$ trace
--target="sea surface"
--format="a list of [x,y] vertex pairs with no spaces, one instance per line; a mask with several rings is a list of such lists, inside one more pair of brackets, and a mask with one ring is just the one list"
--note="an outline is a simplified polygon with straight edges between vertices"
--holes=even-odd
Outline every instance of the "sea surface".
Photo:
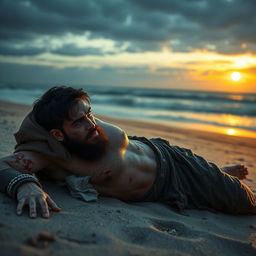
[[[88,92],[91,97],[93,113],[97,114],[156,123],[171,126],[211,131],[228,134],[234,136],[256,137],[256,94],[227,93],[202,91],[175,90],[163,89],[129,88],[105,86],[83,86],[84,89]],[[49,86],[41,85],[32,85],[0,83],[0,100],[4,100],[17,103],[21,103],[30,105],[44,93]],[[74,87],[81,88],[82,86],[76,86]]]

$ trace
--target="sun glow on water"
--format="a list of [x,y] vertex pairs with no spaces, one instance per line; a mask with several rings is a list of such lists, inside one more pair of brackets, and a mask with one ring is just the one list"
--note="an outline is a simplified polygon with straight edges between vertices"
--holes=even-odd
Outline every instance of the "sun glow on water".
[[236,133],[235,129],[227,129],[227,134],[230,135],[235,135]]

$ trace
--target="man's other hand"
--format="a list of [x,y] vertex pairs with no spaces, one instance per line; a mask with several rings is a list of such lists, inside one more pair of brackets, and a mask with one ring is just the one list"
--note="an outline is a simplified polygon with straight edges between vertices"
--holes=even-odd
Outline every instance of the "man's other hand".
[[24,206],[28,204],[29,210],[29,214],[30,218],[36,218],[37,216],[37,206],[38,204],[41,209],[42,215],[45,219],[50,217],[49,209],[58,212],[61,210],[56,204],[50,197],[47,193],[46,193],[38,186],[34,183],[33,182],[29,182],[20,186],[17,191],[17,198],[18,202],[17,209],[17,215],[21,215],[23,211]]

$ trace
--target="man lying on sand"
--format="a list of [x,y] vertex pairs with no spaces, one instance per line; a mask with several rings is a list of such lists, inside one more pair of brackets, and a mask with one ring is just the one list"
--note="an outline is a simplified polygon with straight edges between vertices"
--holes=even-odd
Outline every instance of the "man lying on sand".
[[29,216],[34,219],[37,215],[37,206],[41,211],[43,217],[50,217],[49,210],[57,211],[61,210],[52,199],[43,191],[40,183],[33,174],[46,176],[50,179],[63,182],[68,175],[85,176],[90,176],[90,182],[101,195],[117,198],[126,201],[148,201],[165,202],[182,214],[186,208],[215,210],[233,214],[256,214],[256,199],[252,191],[244,184],[240,180],[244,179],[248,173],[244,166],[240,165],[219,169],[215,164],[208,162],[198,155],[193,154],[191,150],[170,145],[167,141],[160,138],[148,139],[144,137],[129,136],[117,126],[101,121],[93,116],[89,96],[81,89],[62,86],[49,89],[34,105],[32,112],[28,114],[15,136],[17,143],[14,154],[1,159],[0,166],[0,190],[17,199],[17,214],[21,215],[25,205],[29,206]]

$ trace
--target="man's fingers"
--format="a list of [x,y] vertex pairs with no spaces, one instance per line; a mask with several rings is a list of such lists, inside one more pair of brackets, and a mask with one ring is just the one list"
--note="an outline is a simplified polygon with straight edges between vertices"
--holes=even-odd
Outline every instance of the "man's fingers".
[[22,213],[23,208],[25,204],[26,200],[27,199],[23,198],[19,200],[18,203],[16,213],[17,211],[17,215],[21,215]]
[[17,208],[17,214],[21,216],[23,209],[25,205],[28,205],[29,209],[29,215],[32,219],[37,217],[37,208],[39,205],[43,217],[47,218],[51,215],[50,214],[49,212],[50,208],[54,211],[59,211],[61,210],[56,204],[40,187],[35,184],[30,182],[31,183],[26,183],[21,186],[18,191],[17,196],[18,203]]
[[49,206],[50,206],[53,211],[61,211],[61,208],[57,206],[57,205],[50,197],[49,195],[46,200]]
[[34,197],[31,197],[29,203],[29,213],[31,218],[36,218],[36,202]]
[[40,198],[39,201],[42,211],[42,214],[44,218],[49,218],[50,214],[49,213],[48,204],[47,204],[45,199],[44,198]]

